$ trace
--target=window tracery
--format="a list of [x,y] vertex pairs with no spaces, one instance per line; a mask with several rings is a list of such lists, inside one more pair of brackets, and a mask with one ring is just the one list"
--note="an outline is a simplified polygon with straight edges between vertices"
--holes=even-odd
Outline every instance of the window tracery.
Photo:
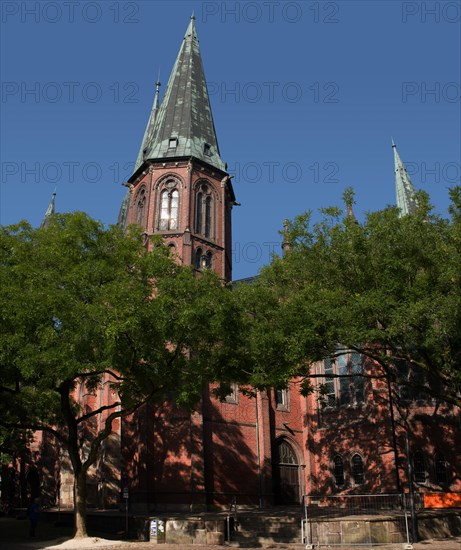
[[159,183],[157,184],[158,210],[156,226],[158,231],[172,231],[179,229],[180,223],[179,217],[180,195],[181,181],[173,176],[168,176]]
[[207,238],[213,238],[214,228],[214,199],[211,186],[205,183],[201,183],[197,188],[195,199],[195,230],[196,234],[202,235]]

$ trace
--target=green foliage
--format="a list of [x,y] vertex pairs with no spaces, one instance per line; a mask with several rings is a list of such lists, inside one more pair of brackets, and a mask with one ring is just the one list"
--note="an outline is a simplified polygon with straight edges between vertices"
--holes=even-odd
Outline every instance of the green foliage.
[[347,209],[352,208],[353,204],[355,204],[355,195],[354,191],[352,187],[348,187],[344,190],[343,195],[343,200],[346,206]]
[[[261,380],[287,379],[296,374],[302,377],[309,375],[309,365],[333,354],[338,343],[372,357],[394,379],[398,376],[394,366],[398,359],[421,369],[442,384],[425,387],[433,392],[443,388],[442,397],[460,405],[459,389],[461,384],[461,234],[461,190],[457,188],[451,191],[451,220],[443,219],[433,213],[426,194],[419,192],[417,212],[400,218],[398,209],[390,208],[368,214],[362,225],[347,215],[342,220],[337,209],[325,209],[323,220],[312,227],[308,213],[298,217],[288,226],[291,249],[284,258],[279,258],[263,270],[257,284],[245,290],[253,295],[245,297],[248,302],[255,301],[250,340],[254,349],[254,359],[259,366]],[[345,197],[346,204],[353,202],[353,191],[347,190]]]
[[[119,227],[106,228],[82,213],[53,216],[46,227],[34,229],[26,223],[0,228],[0,298],[2,306],[0,314],[0,423],[5,429],[44,430],[53,434],[68,451],[75,475],[84,474],[96,459],[102,440],[110,435],[113,418],[129,414],[148,401],[162,402],[173,390],[180,405],[191,406],[197,403],[205,384],[220,380],[229,381],[238,380],[241,363],[245,364],[244,336],[239,318],[243,311],[235,305],[234,296],[214,273],[207,270],[198,278],[190,267],[181,266],[170,256],[169,249],[156,240],[146,251],[140,232],[134,226],[126,236]],[[98,408],[83,410],[78,393],[96,394],[104,377],[110,376],[114,400]],[[92,418],[104,411],[108,418],[100,432],[94,431]],[[85,438],[90,452],[84,457],[80,455],[81,439]]]

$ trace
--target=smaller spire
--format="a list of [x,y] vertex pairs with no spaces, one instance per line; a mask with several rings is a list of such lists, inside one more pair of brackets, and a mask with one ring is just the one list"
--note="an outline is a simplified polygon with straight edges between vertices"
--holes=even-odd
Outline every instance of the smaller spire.
[[158,78],[155,84],[156,87],[154,96],[154,100],[151,113],[146,127],[142,142],[135,165],[135,171],[142,164],[145,159],[149,146],[152,141],[154,137],[154,130],[158,112],[159,110],[159,93],[161,84],[159,78],[160,74],[160,70],[159,68]]
[[117,225],[124,229],[125,229],[127,222],[128,216],[128,212],[130,200],[130,192],[129,188],[126,192],[120,208],[118,216]]
[[400,211],[400,215],[403,216],[415,211],[418,205],[415,195],[415,189],[403,163],[399,155],[395,144],[392,139],[392,147],[394,151],[395,176],[396,198],[396,204]]
[[283,235],[282,250],[284,256],[290,249],[291,251],[291,244],[289,240],[289,221],[290,220],[286,219],[283,222]]
[[40,227],[47,227],[49,223],[50,218],[55,212],[55,204],[56,190],[55,190],[52,195],[50,202],[46,211]]
[[352,187],[348,187],[344,190],[343,195],[343,200],[345,204],[347,211],[347,218],[357,223],[358,223],[355,214],[353,210],[353,206],[355,203],[355,193]]

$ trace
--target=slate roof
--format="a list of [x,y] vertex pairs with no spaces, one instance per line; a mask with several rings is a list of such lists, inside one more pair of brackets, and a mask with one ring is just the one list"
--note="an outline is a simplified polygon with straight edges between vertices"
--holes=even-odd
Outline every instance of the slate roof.
[[[195,27],[195,18],[192,16],[168,82],[160,108],[156,114],[155,101],[147,128],[146,133],[136,165],[136,169],[141,165],[143,160],[176,157],[195,157],[225,172],[225,165],[220,156],[203,67],[200,52],[198,39]],[[152,117],[156,117],[152,126]]]

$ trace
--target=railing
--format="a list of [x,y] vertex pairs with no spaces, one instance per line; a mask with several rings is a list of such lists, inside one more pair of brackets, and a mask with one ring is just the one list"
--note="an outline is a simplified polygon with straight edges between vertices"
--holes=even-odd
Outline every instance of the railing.
[[303,517],[301,528],[302,543],[306,545],[306,549],[312,549],[326,546],[331,547],[359,547],[402,543],[403,549],[411,549],[409,529],[409,512],[404,494],[352,495],[304,495],[302,499]]

